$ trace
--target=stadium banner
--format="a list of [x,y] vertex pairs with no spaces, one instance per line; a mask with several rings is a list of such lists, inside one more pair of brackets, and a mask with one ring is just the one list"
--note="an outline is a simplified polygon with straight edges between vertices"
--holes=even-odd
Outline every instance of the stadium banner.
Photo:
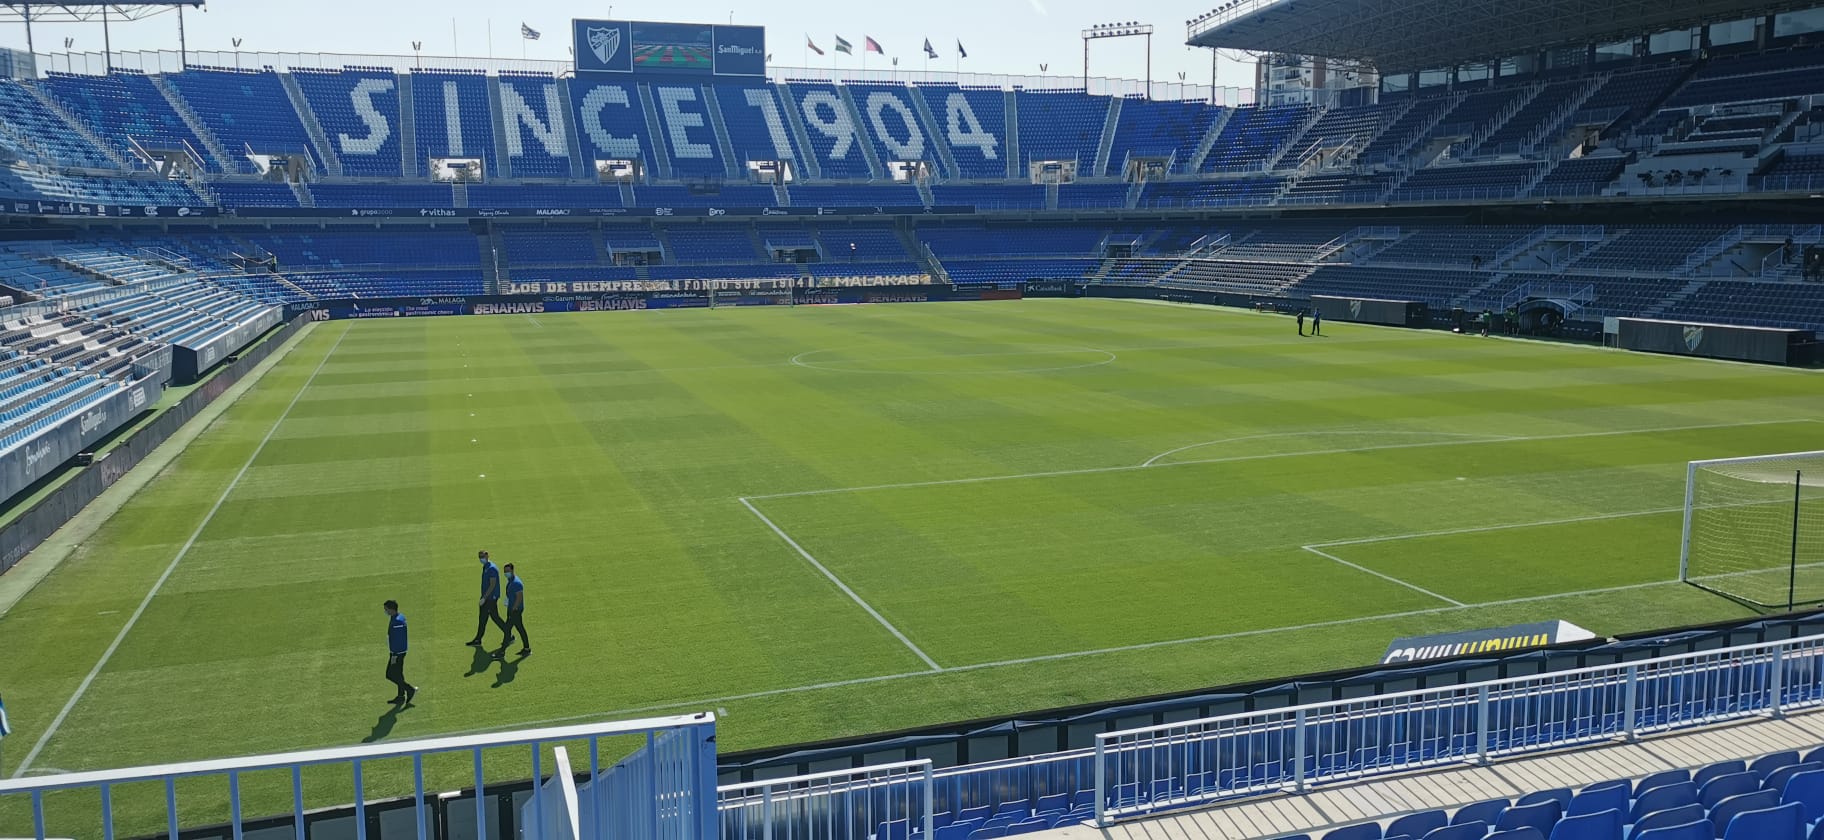
[[[186,395],[178,403],[133,432],[68,481],[57,487],[0,529],[0,574],[9,569],[168,439],[173,433],[244,377],[273,352],[282,347],[310,321],[301,317],[278,329],[268,341],[254,345]],[[128,389],[121,412],[108,419],[119,419],[105,432],[93,431],[88,443],[78,447],[72,456],[105,437],[151,406],[162,396],[162,386],[151,386],[141,392],[145,403],[136,407],[135,389]],[[47,453],[35,459],[39,464],[56,455]],[[35,447],[35,443],[8,455],[17,455]],[[48,462],[53,469],[68,459]]]
[[0,215],[106,218],[162,218],[167,219],[215,217],[222,214],[217,208],[161,205],[115,205],[84,202],[51,201],[42,199],[0,198]]
[[1077,283],[1070,281],[1028,281],[1021,284],[1021,291],[1025,297],[1076,297],[1082,293]]
[[672,77],[685,79],[714,77],[761,78],[765,76],[766,41],[764,27],[641,21],[573,19],[575,70],[578,74],[627,74],[645,78]]
[[[523,294],[488,296],[451,296],[431,298],[383,298],[351,300],[314,300],[287,304],[285,312],[287,318],[303,316],[310,320],[338,320],[463,315],[531,315],[560,312],[616,311],[710,307],[710,292],[700,285],[696,288],[678,288],[581,294]],[[1019,290],[961,289],[948,285],[901,285],[887,286],[859,285],[795,289],[793,302],[802,305],[821,305],[958,301],[1017,300],[1022,296]],[[740,297],[727,303],[744,306],[782,304],[779,296],[753,295]],[[705,281],[674,281],[699,285]],[[628,281],[648,284],[662,281]]]
[[1561,643],[1584,641],[1596,638],[1595,633],[1564,621],[1547,621],[1484,629],[1415,637],[1395,638],[1380,660],[1382,664],[1402,664],[1471,655],[1548,646]]
[[1699,357],[1789,365],[1808,364],[1815,350],[1815,334],[1808,330],[1750,327],[1631,318],[1621,318],[1617,320],[1616,342],[1623,349]]
[[99,441],[157,402],[163,393],[164,383],[153,380],[137,382],[83,411],[46,428],[0,457],[0,498],[10,498]]
[[229,331],[211,340],[196,342],[181,340],[172,346],[170,367],[173,382],[180,385],[192,383],[216,364],[280,323],[284,316],[284,308],[275,306],[267,309]]
[[1428,326],[1429,320],[1428,307],[1424,302],[1315,295],[1311,297],[1313,305],[1325,320],[1420,328]]
[[603,208],[569,207],[513,208],[386,207],[348,208],[261,207],[227,208],[221,214],[238,218],[332,218],[441,220],[445,219],[528,218],[542,219],[630,217],[637,218],[801,217],[806,216],[824,217],[934,215],[971,215],[977,211],[973,205],[906,206],[904,205],[824,207],[804,206],[782,207],[669,207]]

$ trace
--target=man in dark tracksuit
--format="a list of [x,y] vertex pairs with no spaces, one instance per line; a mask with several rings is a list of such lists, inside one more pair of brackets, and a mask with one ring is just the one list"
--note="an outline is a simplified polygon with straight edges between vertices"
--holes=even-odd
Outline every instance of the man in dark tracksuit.
[[499,569],[491,561],[489,554],[485,549],[477,553],[482,566],[481,590],[477,631],[468,646],[479,647],[483,644],[482,638],[490,619],[497,628],[506,631],[506,626],[499,613],[498,605],[501,594],[500,577]]
[[408,634],[406,618],[400,611],[396,601],[389,599],[382,604],[389,617],[388,632],[389,657],[384,677],[398,688],[395,697],[389,702],[395,706],[410,703],[415,696],[417,688],[406,681],[404,675],[404,660],[408,650]]
[[1316,336],[1321,336],[1321,321],[1322,319],[1321,310],[1314,307],[1312,310],[1311,335]]
[[523,622],[523,615],[525,604],[523,580],[516,575],[514,565],[510,563],[504,567],[506,575],[507,616],[505,624],[506,635],[501,644],[503,654],[506,647],[512,643],[516,630],[522,646],[517,655],[522,657],[530,655],[529,638]]
[[1300,336],[1304,336],[1305,311],[1301,309],[1297,313],[1296,318],[1298,333]]

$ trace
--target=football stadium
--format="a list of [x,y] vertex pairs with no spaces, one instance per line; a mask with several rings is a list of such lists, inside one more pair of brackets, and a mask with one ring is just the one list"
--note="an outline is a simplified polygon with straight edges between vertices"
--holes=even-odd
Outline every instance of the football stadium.
[[[783,67],[769,50],[796,38],[755,25],[578,18],[562,33],[574,60],[191,51],[180,23],[205,0],[0,5],[26,38],[0,50],[0,820],[0,837],[204,840],[922,840],[1199,838],[1337,840],[1819,840],[1824,834],[1824,538],[1824,9],[1814,1],[1241,0],[1185,10],[1184,45],[1253,62],[1252,88],[1091,77],[1091,40],[1153,35],[1141,21],[1084,28],[1082,77]],[[34,25],[159,13],[180,21],[169,51],[53,52]]]

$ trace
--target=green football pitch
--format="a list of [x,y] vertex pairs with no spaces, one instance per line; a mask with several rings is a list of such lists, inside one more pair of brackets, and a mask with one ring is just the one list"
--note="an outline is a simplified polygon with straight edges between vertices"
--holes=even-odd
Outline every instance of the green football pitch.
[[[1821,447],[1824,382],[1812,373],[1537,343],[1330,323],[1323,338],[1298,338],[1289,319],[1228,310],[1098,300],[744,309],[319,323],[262,380],[1,619],[0,689],[16,733],[5,741],[5,774],[98,768],[719,708],[724,752],[1369,664],[1398,636],[1560,618],[1608,635],[1745,615],[1741,606],[1675,582],[1685,462]],[[534,656],[496,661],[463,645],[475,631],[479,548],[523,573]],[[388,715],[383,672],[386,597],[400,600],[413,632],[408,676],[424,689],[413,707]]]

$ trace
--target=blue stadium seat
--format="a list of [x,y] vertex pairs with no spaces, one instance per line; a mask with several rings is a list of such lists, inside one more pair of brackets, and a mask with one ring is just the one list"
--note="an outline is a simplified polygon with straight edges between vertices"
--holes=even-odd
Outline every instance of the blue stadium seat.
[[1557,788],[1541,791],[1531,792],[1520,797],[1515,803],[1515,807],[1532,805],[1546,801],[1555,801],[1562,807],[1568,807],[1574,796],[1573,792],[1567,788]]
[[1480,821],[1469,821],[1438,828],[1424,835],[1420,840],[1481,840],[1487,834],[1488,825]]
[[1779,767],[1767,774],[1762,783],[1763,788],[1782,792],[1791,778],[1801,773],[1815,771],[1824,770],[1824,763],[1796,763]]
[[1739,761],[1726,761],[1709,765],[1693,773],[1692,780],[1701,789],[1707,781],[1720,776],[1745,772],[1747,768],[1745,762]]
[[1824,820],[1824,771],[1808,771],[1796,775],[1789,779],[1781,792],[1781,803],[1795,803],[1803,806],[1808,823]]
[[1634,835],[1629,840],[1714,840],[1713,826],[1708,821],[1698,820],[1678,825],[1656,828]]
[[1389,836],[1404,834],[1416,837],[1422,837],[1435,830],[1449,825],[1449,819],[1443,810],[1434,810],[1406,815],[1395,819],[1386,827],[1385,834]]
[[1768,809],[1742,812],[1735,815],[1721,835],[1724,840],[1803,840],[1806,826],[1804,810],[1797,802]]
[[1501,813],[1509,807],[1509,801],[1505,799],[1492,799],[1461,807],[1452,817],[1452,824],[1475,822],[1481,822],[1491,825],[1496,823]]
[[1713,777],[1699,786],[1699,801],[1707,808],[1714,808],[1725,799],[1736,796],[1753,792],[1760,788],[1760,779],[1753,774],[1746,771]]
[[1630,813],[1630,821],[1636,822],[1646,815],[1659,811],[1698,803],[1698,790],[1691,781],[1681,781],[1649,789],[1634,800]]
[[1773,772],[1781,768],[1801,763],[1800,754],[1796,751],[1786,751],[1764,756],[1754,761],[1746,769],[1764,780]]
[[[1629,830],[1631,837],[1653,829],[1683,825],[1704,820],[1706,809],[1694,802],[1690,804],[1652,812],[1634,821]],[[1705,827],[1707,831],[1711,826],[1706,822]]]
[[1780,804],[1780,795],[1772,791],[1762,790],[1730,797],[1719,802],[1710,809],[1708,817],[1714,827],[1716,836],[1722,837],[1731,820],[1738,814],[1750,811],[1773,808]]
[[1381,840],[1383,833],[1382,827],[1377,823],[1365,823],[1336,829],[1324,834],[1322,840]]
[[1547,840],[1546,836],[1536,828],[1530,827],[1522,827],[1499,831],[1489,834],[1485,840]]
[[1567,807],[1567,816],[1577,816],[1611,810],[1626,812],[1629,806],[1631,785],[1625,780],[1587,787],[1579,793],[1575,795]]
[[1550,832],[1562,815],[1563,807],[1556,798],[1549,798],[1530,804],[1518,804],[1506,810],[1496,822],[1496,830],[1506,830],[1530,826],[1544,834]]
[[1658,787],[1690,781],[1692,776],[1689,771],[1681,768],[1676,770],[1664,771],[1650,775],[1642,779],[1636,784],[1634,794],[1635,798],[1639,798],[1646,792]]
[[1620,810],[1611,809],[1605,811],[1568,816],[1556,823],[1549,836],[1549,840],[1623,840],[1623,816]]

